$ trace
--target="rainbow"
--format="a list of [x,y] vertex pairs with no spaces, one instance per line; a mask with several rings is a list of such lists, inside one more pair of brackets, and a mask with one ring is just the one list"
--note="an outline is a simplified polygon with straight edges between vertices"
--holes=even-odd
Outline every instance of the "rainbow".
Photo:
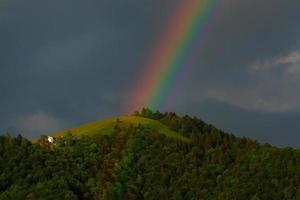
[[124,112],[127,114],[145,107],[153,109],[157,109],[164,104],[168,97],[169,92],[177,77],[181,72],[190,68],[193,63],[191,53],[194,45],[199,45],[197,42],[210,16],[213,12],[217,0],[180,0],[173,13],[168,20],[164,30],[159,34],[152,50],[142,66],[139,67],[140,70],[137,74],[137,81],[133,84],[135,85],[132,91],[130,92],[129,97],[124,106]]

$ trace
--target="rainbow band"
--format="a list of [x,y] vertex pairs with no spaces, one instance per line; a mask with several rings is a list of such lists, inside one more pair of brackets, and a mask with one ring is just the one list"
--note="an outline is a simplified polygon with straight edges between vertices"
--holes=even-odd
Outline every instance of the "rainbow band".
[[125,112],[128,113],[142,108],[143,107],[148,107],[152,109],[156,109],[163,104],[167,97],[168,91],[174,82],[178,74],[185,66],[185,62],[193,46],[195,40],[197,39],[214,7],[216,0],[181,0],[174,13],[169,20],[166,28],[158,38],[153,50],[149,57],[141,68],[143,70],[138,75],[139,78],[134,89],[131,94],[125,106]]

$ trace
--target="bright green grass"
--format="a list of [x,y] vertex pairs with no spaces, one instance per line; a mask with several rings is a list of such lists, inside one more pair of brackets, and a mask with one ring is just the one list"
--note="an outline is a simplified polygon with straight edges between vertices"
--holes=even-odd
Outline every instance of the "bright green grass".
[[161,122],[154,120],[146,118],[139,117],[133,116],[124,116],[122,117],[116,117],[90,123],[74,128],[72,128],[52,134],[55,137],[62,136],[70,132],[76,137],[79,137],[83,135],[90,135],[99,134],[108,135],[112,133],[113,129],[116,124],[122,128],[124,128],[128,127],[131,125],[137,126],[136,125],[140,124],[144,126],[149,127],[168,137],[174,138],[187,142],[189,141],[189,139],[173,131],[163,124]]

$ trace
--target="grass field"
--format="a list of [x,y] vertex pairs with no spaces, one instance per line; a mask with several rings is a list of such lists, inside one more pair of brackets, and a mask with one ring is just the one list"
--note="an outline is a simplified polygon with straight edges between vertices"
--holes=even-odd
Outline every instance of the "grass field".
[[63,136],[69,132],[71,132],[75,137],[79,137],[83,135],[87,135],[102,134],[108,135],[112,133],[113,129],[116,124],[121,127],[124,128],[128,127],[131,125],[137,126],[136,125],[140,124],[144,126],[149,127],[168,137],[174,138],[187,142],[189,141],[189,139],[173,131],[163,124],[161,122],[154,120],[146,118],[139,117],[133,116],[124,116],[120,117],[116,117],[98,121],[86,124],[80,126],[51,134],[55,137]]

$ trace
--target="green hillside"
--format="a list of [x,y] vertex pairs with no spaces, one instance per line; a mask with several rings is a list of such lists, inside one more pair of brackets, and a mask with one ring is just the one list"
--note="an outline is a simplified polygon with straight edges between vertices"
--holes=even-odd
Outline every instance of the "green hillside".
[[179,139],[187,142],[190,140],[189,139],[179,134],[172,130],[167,126],[158,121],[151,119],[142,117],[134,116],[123,116],[119,117],[116,117],[108,119],[98,121],[82,125],[78,127],[72,128],[66,130],[51,134],[52,136],[57,137],[63,136],[69,133],[70,133],[76,137],[79,137],[85,135],[91,135],[100,134],[108,135],[112,133],[115,127],[115,126],[119,126],[119,128],[124,129],[128,128],[131,126],[138,126],[138,125],[151,128],[166,136],[173,138]]
[[274,147],[268,144],[261,144],[248,138],[239,138],[233,135],[222,131],[196,117],[184,116],[178,116],[174,113],[167,113],[153,112],[147,108],[131,116],[119,117],[98,121],[52,134],[56,139],[54,143],[49,143],[46,136],[42,136],[33,143],[22,137],[0,136],[0,200],[37,200],[60,199],[65,200],[97,199],[104,200],[141,199],[152,200],[170,199],[179,200],[184,199],[255,200],[296,200],[300,199],[300,153],[298,149]]

